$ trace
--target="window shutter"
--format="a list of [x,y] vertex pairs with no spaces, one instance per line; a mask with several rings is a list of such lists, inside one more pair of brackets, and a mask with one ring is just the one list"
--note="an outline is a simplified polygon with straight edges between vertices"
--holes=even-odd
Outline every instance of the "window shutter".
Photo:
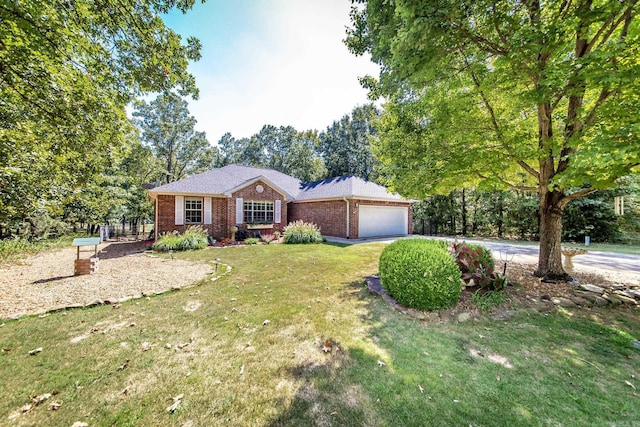
[[184,196],[175,196],[175,225],[183,225],[184,223]]
[[207,225],[212,224],[212,199],[209,197],[205,197],[204,200],[204,224]]
[[275,200],[275,212],[274,219],[275,223],[281,223],[281,200]]
[[241,224],[244,222],[243,213],[243,198],[236,198],[236,224]]

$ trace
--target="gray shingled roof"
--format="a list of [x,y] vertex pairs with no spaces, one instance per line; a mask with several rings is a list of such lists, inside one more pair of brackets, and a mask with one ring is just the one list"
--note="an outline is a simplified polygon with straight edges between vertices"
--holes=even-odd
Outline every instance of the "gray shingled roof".
[[248,182],[252,181],[261,176],[293,198],[299,191],[302,182],[288,175],[269,169],[257,168],[235,165],[229,165],[218,169],[215,169],[177,181],[154,188],[149,192],[154,193],[185,193],[219,195],[224,195]]
[[305,183],[290,176],[271,169],[257,168],[235,165],[229,165],[218,169],[215,169],[174,182],[151,189],[150,193],[183,193],[217,195],[227,195],[248,183],[262,177],[286,193],[292,200],[303,201],[322,199],[343,198],[361,198],[398,201],[406,200],[396,194],[392,194],[383,187],[379,185],[354,176],[346,176]]
[[391,193],[384,187],[372,182],[366,181],[361,178],[353,176],[343,176],[341,177],[331,178],[309,183],[303,183],[301,190],[295,200],[299,201],[306,200],[337,198],[361,198],[383,200],[401,201],[405,200],[401,196]]

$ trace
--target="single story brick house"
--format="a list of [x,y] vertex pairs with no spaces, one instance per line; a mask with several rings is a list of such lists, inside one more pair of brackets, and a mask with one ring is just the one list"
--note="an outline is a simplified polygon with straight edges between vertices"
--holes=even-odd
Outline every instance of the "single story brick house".
[[175,230],[182,231],[191,225],[199,225],[208,230],[210,235],[218,239],[230,236],[232,225],[266,234],[281,231],[290,222],[301,220],[318,224],[323,235],[350,238],[357,238],[407,235],[412,228],[412,201],[391,193],[381,186],[354,176],[345,176],[313,182],[304,182],[275,170],[234,165],[229,165],[147,190],[155,206],[155,235]]

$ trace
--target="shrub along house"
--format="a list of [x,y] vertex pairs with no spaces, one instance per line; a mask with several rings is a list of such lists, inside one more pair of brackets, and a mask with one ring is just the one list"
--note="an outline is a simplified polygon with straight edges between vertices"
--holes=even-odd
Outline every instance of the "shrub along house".
[[290,222],[297,220],[316,223],[324,235],[351,238],[407,235],[412,227],[412,202],[389,192],[383,187],[357,177],[347,176],[306,183],[274,170],[233,165],[229,165],[148,190],[149,195],[155,205],[155,235],[175,230],[182,231],[191,225],[200,225],[215,238],[229,237],[233,226],[258,231],[264,234],[280,231]]

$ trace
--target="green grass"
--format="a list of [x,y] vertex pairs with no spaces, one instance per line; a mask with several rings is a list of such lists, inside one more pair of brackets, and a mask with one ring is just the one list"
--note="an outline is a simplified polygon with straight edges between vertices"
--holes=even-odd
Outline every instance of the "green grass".
[[[631,425],[640,419],[640,405],[627,381],[639,388],[640,353],[631,343],[640,339],[640,317],[637,310],[566,311],[499,322],[436,323],[419,321],[399,313],[365,290],[363,276],[376,273],[378,258],[385,245],[373,243],[358,245],[266,245],[224,248],[176,254],[174,258],[209,260],[216,258],[234,267],[229,275],[197,287],[123,304],[118,309],[107,306],[53,313],[43,318],[34,317],[4,322],[0,334],[0,372],[0,425],[69,425],[81,420],[92,426],[163,425],[227,426],[390,425],[424,426],[497,425]],[[7,417],[35,396],[56,391],[57,395],[10,422]],[[175,414],[165,412],[174,396],[185,394]],[[63,404],[56,412],[47,409],[51,400]],[[327,354],[320,349],[329,340],[335,350]],[[31,357],[27,351],[42,346],[43,352]]]
[[0,240],[0,265],[17,262],[21,259],[28,255],[37,253],[48,249],[66,246],[70,246],[74,237],[85,236],[83,235],[70,235],[54,239],[35,241],[29,241],[28,239],[18,238],[20,239],[10,238]]

